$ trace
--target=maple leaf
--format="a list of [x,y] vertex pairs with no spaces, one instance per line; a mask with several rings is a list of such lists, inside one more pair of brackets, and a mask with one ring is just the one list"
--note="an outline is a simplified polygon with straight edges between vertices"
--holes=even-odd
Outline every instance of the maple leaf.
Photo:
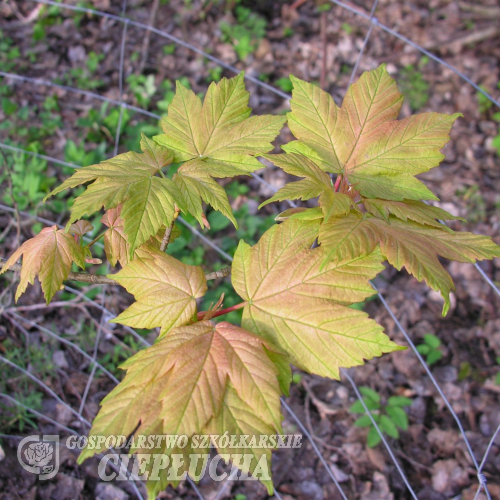
[[71,224],[69,231],[72,234],[76,236],[82,237],[87,233],[93,230],[94,229],[92,225],[87,221],[83,220],[80,220],[75,223]]
[[72,236],[57,228],[57,226],[43,228],[38,235],[28,240],[19,248],[15,251],[0,270],[0,275],[7,271],[23,255],[23,260],[20,281],[16,291],[15,300],[17,301],[27,288],[28,283],[33,285],[35,276],[39,278],[47,304],[61,287],[62,283],[67,279],[70,272],[73,261],[83,270],[85,266],[85,250],[75,242]]
[[[236,436],[236,443],[240,443],[241,436],[245,436],[248,447],[231,447],[229,443],[226,447],[217,446],[218,453],[231,456],[238,455],[242,458],[239,468],[245,473],[253,473],[264,455],[269,467],[271,463],[271,447],[260,447],[259,443],[263,436],[267,437],[275,435],[276,428],[261,419],[254,409],[242,399],[232,385],[229,383],[218,415],[211,419],[202,433],[221,436],[226,433],[230,436]],[[262,483],[267,487],[269,496],[273,494],[273,483],[269,480],[261,479]],[[257,443],[255,447],[250,446],[252,439]],[[251,457],[250,461],[245,457]]]
[[286,117],[267,115],[249,117],[251,111],[248,106],[249,94],[245,89],[244,72],[231,79],[224,78],[218,83],[211,83],[203,103],[193,92],[177,81],[175,97],[169,107],[168,116],[162,120],[163,134],[152,138],[173,152],[175,162],[185,162],[173,179],[182,191],[191,212],[203,227],[201,204],[201,199],[227,216],[237,226],[234,217],[228,215],[231,211],[225,192],[211,177],[229,177],[237,175],[247,175],[263,167],[255,156],[268,152],[273,148],[271,143],[279,133]]
[[[124,222],[120,215],[123,205],[119,205],[115,208],[107,210],[101,219],[102,223],[109,228],[104,234],[104,247],[107,259],[114,268],[119,262],[123,268],[129,263],[129,245],[124,230]],[[150,238],[144,245],[159,249],[166,228],[162,226],[156,235]],[[174,225],[169,241],[172,242],[180,235],[180,231],[178,227]]]
[[370,254],[379,244],[382,253],[389,263],[399,270],[403,267],[420,281],[425,280],[430,287],[440,292],[444,299],[443,316],[447,313],[450,305],[449,294],[454,288],[452,278],[440,263],[438,256],[461,262],[473,262],[500,256],[500,248],[488,237],[465,232],[455,232],[442,226],[438,228],[417,223],[409,220],[403,221],[391,215],[387,221],[378,218],[352,213],[348,217],[332,219],[320,227],[318,240],[325,251],[325,264],[333,260],[342,260]]
[[291,154],[269,155],[261,155],[281,168],[287,173],[299,177],[305,177],[305,179],[287,184],[277,191],[274,195],[259,206],[261,208],[271,202],[287,200],[300,199],[304,201],[319,196],[319,204],[322,210],[324,218],[326,222],[331,216],[345,215],[349,213],[351,207],[357,208],[352,198],[345,194],[341,193],[335,193],[330,177],[311,160],[304,156],[299,154],[289,153]]
[[112,321],[133,327],[142,328],[150,328],[161,327],[160,335],[164,335],[170,329],[188,322],[196,313],[196,299],[203,296],[207,289],[205,275],[201,267],[187,265],[170,256],[151,247],[143,247],[135,252],[136,257],[117,273],[108,276],[116,281],[135,297],[136,301]]
[[131,259],[135,250],[155,235],[162,226],[169,226],[174,216],[176,204],[186,212],[184,200],[175,183],[170,179],[154,176],[165,166],[172,162],[173,156],[169,151],[143,136],[141,142],[142,154],[133,152],[124,153],[95,165],[80,168],[68,179],[51,193],[47,197],[88,182],[92,182],[82,194],[76,198],[71,210],[71,216],[67,227],[69,228],[74,221],[99,210],[103,207],[109,209],[123,204],[121,215],[124,221],[123,230],[129,245],[129,259]]
[[372,199],[362,199],[363,203],[367,211],[376,217],[381,218],[388,222],[391,214],[404,221],[412,220],[420,224],[427,225],[440,228],[446,230],[450,230],[439,221],[441,220],[460,220],[465,221],[465,219],[455,216],[440,208],[432,206],[420,201],[411,200],[395,201]]
[[332,263],[321,269],[325,256],[323,248],[309,249],[318,235],[319,221],[305,222],[291,218],[281,225],[273,227],[265,233],[257,245],[252,247],[241,241],[236,252],[232,270],[232,282],[236,291],[247,303],[244,309],[242,327],[256,333],[282,349],[290,355],[292,363],[300,368],[322,376],[339,378],[339,368],[359,365],[366,359],[399,349],[383,332],[383,328],[361,311],[346,307],[374,294],[374,290],[368,281],[382,270],[382,256],[379,251],[373,251],[370,255],[356,256]]
[[291,102],[291,112],[287,114],[290,130],[300,141],[291,143],[283,149],[289,152],[297,152],[306,155],[327,171],[344,175],[356,191],[369,198],[381,198],[398,201],[405,199],[417,200],[437,198],[415,175],[425,172],[438,165],[444,157],[440,152],[449,139],[449,132],[453,123],[461,114],[447,115],[433,112],[416,115],[396,121],[404,98],[382,64],[378,69],[363,73],[358,82],[350,86],[341,108],[337,107],[331,96],[316,86],[291,76],[294,87]]
[[[120,368],[127,370],[124,379],[101,403],[101,408],[93,423],[90,435],[170,435],[185,435],[189,438],[207,428],[218,427],[221,418],[227,420],[229,412],[240,403],[249,413],[238,416],[236,432],[253,429],[274,433],[281,430],[280,390],[277,376],[278,370],[268,355],[268,350],[277,351],[268,342],[252,333],[226,322],[215,325],[209,320],[173,329],[152,346],[141,351],[126,361]],[[105,444],[92,448],[85,448],[78,459],[79,463],[105,449]]]

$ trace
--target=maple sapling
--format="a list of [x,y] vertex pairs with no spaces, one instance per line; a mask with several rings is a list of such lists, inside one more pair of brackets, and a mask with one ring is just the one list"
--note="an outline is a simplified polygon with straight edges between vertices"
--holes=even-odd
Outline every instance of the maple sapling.
[[[24,256],[16,300],[37,275],[48,302],[66,279],[78,279],[79,273],[70,273],[73,262],[83,268],[92,259],[91,244],[83,247],[82,238],[90,226],[82,219],[103,210],[105,254],[111,266],[122,269],[103,278],[126,289],[136,300],[111,321],[136,328],[161,328],[155,344],[131,357],[120,367],[127,371],[123,381],[104,399],[89,435],[185,435],[190,439],[200,434],[243,436],[270,436],[281,431],[280,394],[287,394],[291,379],[290,363],[309,373],[339,379],[341,368],[361,365],[368,359],[401,349],[367,313],[349,307],[375,294],[370,282],[382,271],[386,260],[399,270],[403,268],[443,295],[445,315],[454,283],[438,257],[469,263],[500,256],[500,249],[489,237],[453,231],[440,221],[460,219],[425,201],[438,199],[416,176],[440,165],[451,127],[460,114],[424,113],[397,120],[404,99],[384,66],[365,73],[350,87],[340,108],[323,89],[292,76],[291,111],[285,116],[251,116],[243,74],[211,84],[203,101],[193,92],[177,82],[176,94],[162,123],[164,134],[141,140],[141,153],[127,152],[93,166],[80,168],[48,196],[86,184],[86,190],[75,199],[66,230],[47,228],[19,248],[3,266],[2,274]],[[231,268],[206,274],[202,267],[187,265],[164,251],[176,236],[176,220],[180,213],[193,215],[203,229],[209,226],[203,204],[221,213],[237,226],[225,189],[214,179],[246,175],[262,168],[261,156],[300,180],[286,184],[262,205],[289,200],[318,198],[318,207],[287,209],[253,247],[240,240]],[[224,309],[223,296],[210,311],[197,311],[197,301],[207,293],[207,280],[229,276],[241,303]],[[236,452],[250,454],[252,460],[235,465],[252,474],[263,456],[270,459],[270,450],[251,445]],[[185,448],[168,448],[163,444],[153,449],[131,448],[131,452],[172,455],[180,452],[186,459],[183,471],[187,471],[192,441]],[[283,154],[269,154],[285,120],[296,140],[282,146]],[[146,484],[151,499],[169,484],[178,484],[166,471]],[[241,326],[210,321],[237,309],[244,309]],[[79,462],[107,449],[103,446],[83,449]],[[219,453],[234,453],[235,449],[221,439],[215,443]],[[181,164],[170,179],[162,170],[173,163]],[[271,494],[272,481],[261,478]]]

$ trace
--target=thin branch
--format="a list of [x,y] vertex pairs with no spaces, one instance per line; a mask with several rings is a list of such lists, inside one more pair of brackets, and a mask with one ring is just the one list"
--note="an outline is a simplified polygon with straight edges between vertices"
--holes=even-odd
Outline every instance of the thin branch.
[[[118,285],[118,283],[114,280],[102,275],[95,275],[87,273],[79,272],[70,272],[68,276],[67,280],[71,281],[75,281],[93,284],[99,284]],[[22,268],[21,264],[12,264],[8,270],[16,272],[21,272]],[[5,266],[5,261],[0,261],[0,270]]]
[[222,278],[229,276],[231,273],[231,267],[229,266],[221,269],[220,270],[209,273],[205,276],[207,280],[211,280],[215,279]]
[[180,211],[180,210],[176,205],[174,215],[170,226],[167,228],[164,236],[160,246],[160,251],[163,252],[167,249],[175,222],[179,215]]
[[104,236],[107,231],[107,228],[106,230],[97,235],[95,238],[86,245],[85,246],[89,248],[90,248],[100,239]]
[[[114,280],[103,275],[97,275],[81,272],[70,272],[66,281],[74,281],[93,284],[119,285],[119,283]],[[225,277],[229,275],[231,271],[231,267],[227,267],[220,270],[209,273],[205,276],[207,280],[212,280]],[[21,264],[12,264],[8,270],[15,272],[21,272],[22,268]],[[5,266],[5,261],[0,260],[0,270]]]

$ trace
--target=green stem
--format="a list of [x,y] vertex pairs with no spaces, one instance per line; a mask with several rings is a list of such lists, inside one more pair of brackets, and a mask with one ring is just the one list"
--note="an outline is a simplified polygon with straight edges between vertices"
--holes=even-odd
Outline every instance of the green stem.
[[[227,314],[231,312],[242,308],[246,306],[248,302],[243,302],[241,303],[240,303],[222,310],[218,311],[211,316],[211,318],[218,317]],[[207,313],[209,311],[202,311],[197,314],[197,321],[201,321]]]
[[101,233],[97,236],[90,242],[86,245],[85,246],[89,248],[91,248],[97,241],[103,237],[107,230],[107,229]]

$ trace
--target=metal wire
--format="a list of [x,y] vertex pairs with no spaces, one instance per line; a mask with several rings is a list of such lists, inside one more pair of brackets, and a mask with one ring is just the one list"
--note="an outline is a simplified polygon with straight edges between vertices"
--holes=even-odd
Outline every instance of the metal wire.
[[[160,115],[125,103],[122,99],[125,39],[128,25],[150,31],[200,55],[235,73],[239,73],[238,69],[225,63],[204,51],[174,36],[152,27],[129,19],[125,17],[126,1],[122,5],[122,16],[119,16],[82,7],[63,4],[47,0],[30,0],[34,2],[46,4],[108,18],[123,23],[123,31],[120,56],[120,100],[116,100],[91,92],[78,89],[37,78],[33,78],[4,72],[0,72],[0,76],[24,82],[58,88],[112,104],[121,107],[115,142],[115,155],[118,150],[119,140],[124,108],[155,119],[161,119]],[[373,16],[379,0],[375,0],[369,15],[338,0],[329,0],[333,3],[369,21],[370,25],[351,75],[350,84],[354,78],[374,27],[377,27],[403,41],[452,71],[500,108],[500,103],[460,71],[414,42],[381,23]],[[432,382],[453,416],[465,441],[467,448],[478,474],[479,486],[476,498],[483,487],[489,500],[491,498],[486,485],[486,479],[482,471],[495,440],[500,431],[499,425],[490,441],[480,465],[478,464],[459,418],[446,398],[422,357],[419,354],[409,336],[397,319],[384,297],[379,292],[379,297],[389,314],[403,334],[424,367]],[[417,498],[387,442],[367,408],[355,383],[346,371],[342,372],[351,384],[356,395],[363,405],[379,433],[413,498]],[[343,498],[346,498],[341,488],[306,428],[283,400],[283,405],[311,442],[314,450],[337,486]],[[57,159],[5,144],[0,143],[3,149],[26,154],[64,166],[75,168],[78,166]],[[231,261],[231,257],[195,228],[182,219],[181,222],[226,260]],[[289,95],[249,75],[245,75],[246,79],[267,90],[285,99],[290,99]],[[111,314],[105,307],[90,299],[79,291],[66,286],[66,290],[79,295],[100,309],[105,314]],[[500,291],[478,264],[474,264],[481,276],[500,298]],[[252,174],[257,181],[276,191],[274,187],[256,174]],[[46,224],[55,224],[51,221],[26,213],[21,215],[34,218]],[[111,375],[84,351],[80,350],[87,358],[93,360],[94,366],[99,366],[107,375]],[[60,341],[79,349],[79,347],[51,332]],[[132,329],[128,329],[145,345],[149,344]],[[31,323],[38,328],[44,328],[17,315],[23,321]],[[9,396],[0,394],[18,404],[23,405]],[[193,483],[193,488],[200,498],[203,498]],[[275,491],[276,498],[280,498],[279,493]],[[42,418],[48,419],[44,415],[38,414]],[[68,428],[64,428],[70,432],[76,432]],[[9,361],[2,357],[2,361]],[[3,209],[11,208],[0,206]],[[34,410],[27,408],[36,414]]]

